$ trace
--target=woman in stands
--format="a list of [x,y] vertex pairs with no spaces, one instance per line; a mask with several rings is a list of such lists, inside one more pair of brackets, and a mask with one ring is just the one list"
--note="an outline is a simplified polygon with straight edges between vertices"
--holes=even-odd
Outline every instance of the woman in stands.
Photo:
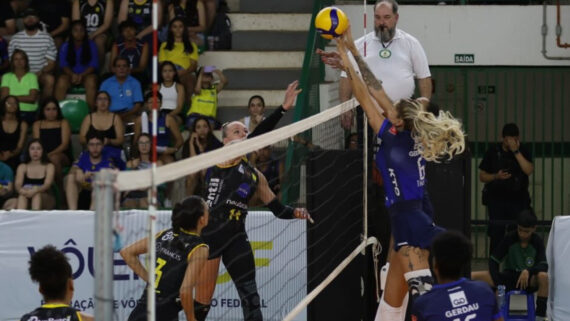
[[28,124],[24,121],[20,120],[20,111],[18,99],[14,96],[11,95],[4,98],[0,103],[0,161],[2,161],[11,167],[15,173],[20,163],[20,154],[24,147],[28,128]]
[[186,101],[190,101],[190,96],[193,91],[196,80],[193,74],[196,71],[198,63],[198,48],[189,38],[188,31],[182,18],[174,18],[169,25],[167,41],[161,44],[159,54],[159,62],[170,61],[175,65],[180,82],[185,86]]
[[265,118],[264,114],[265,108],[265,102],[262,96],[254,95],[249,98],[248,105],[248,109],[249,115],[239,120],[245,124],[249,131],[249,132],[253,132],[257,125]]
[[68,121],[63,118],[62,112],[58,101],[53,98],[48,98],[43,102],[38,115],[38,120],[34,121],[32,135],[34,139],[39,139],[49,160],[55,166],[55,179],[59,186],[62,187],[62,168],[71,165],[70,152],[71,129]]
[[[195,196],[191,196],[174,206],[171,219],[172,228],[159,232],[156,238],[156,277],[154,285],[154,294],[156,298],[156,321],[177,321],[179,312],[183,310],[187,321],[195,321],[193,291],[197,284],[199,276],[208,258],[208,247],[200,236],[202,229],[208,224],[209,214],[209,208],[202,198]],[[139,256],[148,252],[148,239],[144,238],[121,250],[120,254],[131,269],[143,280],[148,282],[148,272],[141,262]],[[147,288],[142,296],[137,305],[128,318],[129,321],[147,321]]]
[[122,147],[124,140],[124,127],[123,123],[118,115],[109,111],[111,99],[110,95],[106,91],[101,91],[96,94],[95,106],[95,110],[84,119],[81,126],[79,136],[80,143],[85,147],[87,143],[86,139],[88,132],[97,132],[105,138],[105,145],[103,152],[111,158],[116,166],[121,170],[125,169],[125,163],[121,157],[122,151]]
[[19,319],[22,321],[45,320],[94,321],[93,317],[82,313],[69,305],[73,297],[74,291],[74,284],[72,276],[72,269],[64,253],[58,250],[53,245],[47,245],[33,254],[29,262],[29,272],[31,279],[39,284],[39,291],[42,295],[44,304],[40,307],[31,312],[26,314]]
[[109,27],[111,27],[113,20],[114,0],[73,0],[72,7],[72,20],[84,20],[86,23],[86,30],[90,39],[94,41],[97,46],[99,61],[99,66],[103,66],[105,58]]
[[[432,217],[423,210],[422,200],[424,195],[425,173],[425,161],[438,161],[443,158],[450,158],[463,152],[465,145],[461,124],[448,113],[442,112],[436,118],[432,113],[425,111],[421,100],[403,99],[393,104],[384,91],[381,84],[374,76],[360,55],[355,45],[349,28],[337,42],[338,50],[343,62],[344,68],[349,76],[354,94],[364,110],[371,126],[381,140],[380,146],[376,156],[376,163],[383,176],[386,192],[386,206],[390,215],[395,253],[391,261],[384,293],[378,311],[377,320],[399,320],[404,312],[401,304],[409,288],[412,300],[432,288],[433,280],[429,268],[429,245],[434,236],[443,230],[434,224]],[[352,53],[363,75],[363,80],[356,73],[348,58],[347,49]]]
[[15,179],[15,189],[18,194],[17,203],[17,209],[23,209],[42,210],[53,209],[55,205],[55,200],[53,196],[50,192],[54,178],[54,165],[50,163],[43,147],[39,139],[32,139],[28,145],[25,157],[25,163],[19,164]]
[[58,61],[61,69],[61,73],[58,78],[55,89],[55,97],[60,101],[64,99],[70,86],[82,86],[85,88],[87,104],[92,108],[95,94],[97,90],[97,72],[99,65],[98,51],[95,42],[89,39],[87,34],[85,25],[82,20],[76,20],[71,23],[71,34],[68,41],[60,47]]
[[206,11],[203,0],[173,0],[168,6],[168,10],[169,20],[179,17],[185,21],[191,40],[199,46],[203,45],[204,41],[204,34],[207,30],[206,23]]
[[36,74],[29,72],[30,69],[28,56],[22,49],[15,49],[11,57],[11,72],[7,73],[2,76],[1,89],[1,97],[5,98],[10,95],[15,96],[20,104],[20,116],[29,126],[33,123],[35,119],[38,106],[37,101],[39,97],[39,86]]
[[170,61],[163,61],[160,66],[160,88],[159,90],[162,95],[162,101],[161,112],[166,112],[176,120],[176,122],[179,126],[183,124],[183,112],[184,100],[186,96],[184,86],[180,83],[176,69],[176,66]]

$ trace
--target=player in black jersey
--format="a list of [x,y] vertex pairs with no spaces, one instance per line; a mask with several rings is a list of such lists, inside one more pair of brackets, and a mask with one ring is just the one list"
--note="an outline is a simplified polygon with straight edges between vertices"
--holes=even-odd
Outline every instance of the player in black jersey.
[[93,317],[81,313],[77,310],[69,306],[69,304],[73,296],[74,290],[71,267],[64,253],[58,250],[54,246],[48,245],[33,254],[29,262],[29,272],[32,280],[39,283],[39,290],[44,299],[45,304],[22,317],[20,321],[27,321],[34,320],[41,321],[45,320],[94,321]]
[[84,20],[86,25],[86,30],[90,39],[94,41],[98,48],[99,66],[103,66],[105,57],[107,41],[108,41],[108,32],[113,22],[113,16],[114,0],[73,0],[72,7],[72,21],[79,20]]
[[[156,266],[154,290],[156,297],[156,321],[169,321],[178,320],[179,311],[183,309],[188,321],[195,321],[193,299],[193,291],[201,271],[208,257],[208,247],[200,236],[201,231],[208,223],[209,214],[207,205],[201,197],[191,196],[176,204],[172,212],[172,227],[157,234],[156,239]],[[120,254],[131,269],[142,279],[148,282],[148,273],[146,269],[141,263],[138,256],[148,252],[148,239],[144,238],[121,250]],[[146,302],[147,290],[145,289],[141,298],[129,317],[129,321],[146,321],[147,306]]]
[[[196,296],[196,318],[200,321],[205,320],[209,310],[209,304],[213,295],[220,262],[223,261],[236,287],[241,300],[244,317],[246,321],[253,320],[257,321],[262,320],[260,305],[260,300],[255,279],[255,268],[253,252],[245,228],[245,221],[249,204],[256,200],[260,201],[268,207],[276,217],[283,219],[312,219],[305,208],[293,208],[280,203],[270,188],[266,179],[262,173],[249,164],[246,158],[240,157],[217,165],[207,171],[207,197],[206,201],[210,207],[211,215],[210,224],[204,230],[202,236],[210,248],[209,258],[201,275]],[[232,122],[222,127],[223,142],[225,145],[241,141],[247,137],[248,132],[246,126],[240,122]]]

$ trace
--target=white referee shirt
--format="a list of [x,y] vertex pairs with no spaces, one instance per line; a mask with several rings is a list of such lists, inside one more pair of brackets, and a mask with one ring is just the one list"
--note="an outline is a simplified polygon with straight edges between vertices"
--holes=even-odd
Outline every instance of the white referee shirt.
[[30,68],[30,72],[35,73],[41,70],[47,64],[48,60],[56,61],[57,51],[52,37],[47,33],[39,30],[35,35],[31,36],[26,33],[26,31],[21,31],[14,35],[9,43],[9,56],[11,57],[14,50],[19,49],[23,50],[28,56]]
[[[428,63],[427,57],[423,48],[417,39],[409,34],[397,28],[393,40],[383,44],[376,36],[375,32],[371,32],[355,41],[358,50],[364,57],[364,42],[366,39],[366,56],[364,59],[377,79],[382,80],[382,85],[389,98],[394,102],[400,99],[409,98],[414,94],[415,84],[415,79],[423,79],[431,76]],[[384,48],[390,51],[390,57],[384,58],[379,54]],[[355,68],[359,74],[357,64],[353,61]],[[346,73],[342,72],[340,77],[346,77]],[[352,56],[349,55],[352,61]]]

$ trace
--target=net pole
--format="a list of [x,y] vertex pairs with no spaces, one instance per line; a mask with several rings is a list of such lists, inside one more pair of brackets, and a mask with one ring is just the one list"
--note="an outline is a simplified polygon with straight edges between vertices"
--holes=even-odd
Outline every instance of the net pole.
[[[362,112],[363,116],[363,171],[363,236],[363,240],[368,240],[368,195],[367,191],[368,181],[368,123],[366,114]],[[363,57],[366,57],[367,40],[366,42],[367,20],[366,8],[367,4],[365,0],[363,2],[363,15],[364,19],[363,21],[364,43],[364,47]],[[365,248],[363,248],[362,254],[365,255]]]
[[148,261],[147,268],[148,272],[147,295],[147,321],[155,321],[155,297],[154,293],[155,279],[156,244],[154,236],[156,232],[157,206],[156,171],[157,151],[157,112],[158,106],[157,102],[158,84],[158,61],[157,57],[158,47],[158,0],[153,0],[152,9],[152,22],[153,30],[152,37],[153,47],[152,70],[152,153],[150,199],[148,213]]
[[95,271],[95,282],[94,286],[95,308],[94,314],[95,320],[113,320],[113,249],[113,213],[114,207],[113,187],[115,178],[115,174],[110,170],[103,169],[95,174],[94,205],[95,203],[95,244],[96,248],[94,262],[99,262]]

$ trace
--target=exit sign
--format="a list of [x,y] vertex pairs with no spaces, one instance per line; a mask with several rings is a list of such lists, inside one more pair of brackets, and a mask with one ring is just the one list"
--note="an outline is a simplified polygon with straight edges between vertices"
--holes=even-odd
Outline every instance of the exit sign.
[[458,64],[473,64],[475,61],[474,54],[455,54],[455,63]]

